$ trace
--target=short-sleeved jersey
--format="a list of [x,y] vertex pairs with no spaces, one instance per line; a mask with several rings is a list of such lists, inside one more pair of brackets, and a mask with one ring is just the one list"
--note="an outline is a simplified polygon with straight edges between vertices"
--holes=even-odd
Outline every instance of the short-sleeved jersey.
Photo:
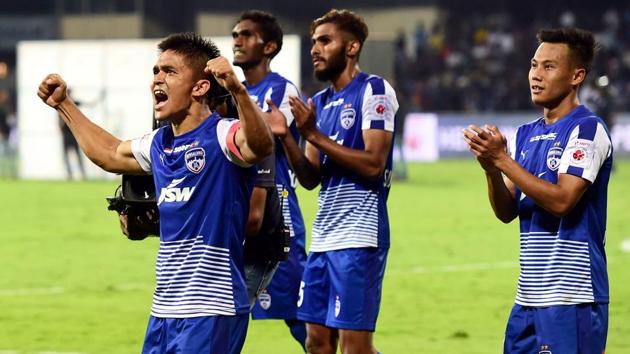
[[[306,257],[305,246],[305,228],[295,189],[297,185],[296,177],[291,169],[281,142],[276,138],[275,144],[276,188],[281,207],[285,225],[289,227],[291,239],[291,247],[288,261],[281,262],[270,283],[252,309],[252,318],[257,319],[277,318],[290,319],[295,319],[297,299],[302,274]],[[250,86],[244,83],[250,96],[259,106],[263,112],[269,112],[270,109],[266,101],[270,99],[284,115],[290,132],[297,141],[299,136],[289,102],[289,97],[301,97],[296,86],[281,75],[271,72],[262,81],[255,85]]]
[[[320,167],[322,179],[318,202],[319,207],[314,223],[311,241],[311,251],[319,252],[350,248],[373,247],[389,247],[389,224],[386,203],[391,182],[392,152],[391,147],[384,172],[376,181],[370,181],[329,158],[324,153],[320,153]],[[376,129],[394,132],[394,117],[399,105],[394,91],[384,78],[360,72],[345,88],[336,93],[332,86],[320,92],[313,97],[316,110],[316,123],[319,130],[341,145],[353,149],[364,150],[363,130]]]
[[[275,146],[276,168],[276,177],[277,189],[283,199],[282,200],[283,216],[286,224],[290,229],[291,233],[291,237],[298,235],[300,239],[292,241],[298,241],[299,248],[304,249],[304,242],[305,228],[295,189],[297,185],[296,177],[291,169],[282,145],[276,138]],[[255,85],[249,86],[244,82],[249,95],[253,99],[263,112],[269,112],[270,109],[266,101],[270,99],[284,115],[287,121],[287,125],[297,142],[299,136],[289,104],[289,97],[300,97],[299,92],[295,85],[288,80],[277,73],[271,72],[260,82]]]
[[604,249],[606,224],[607,190],[612,164],[612,149],[610,135],[603,121],[583,106],[579,106],[554,124],[546,124],[543,118],[519,127],[510,147],[511,156],[530,173],[553,184],[557,184],[559,174],[570,174],[587,180],[591,184],[575,207],[565,217],[556,217],[537,205],[517,188],[516,195],[520,225],[520,273],[515,303],[521,305],[538,307],[596,302],[608,303],[609,295],[605,253]]
[[255,176],[255,169],[239,166],[229,145],[233,144],[234,132],[238,125],[238,120],[222,119],[214,113],[194,130],[175,137],[170,126],[158,129],[142,138],[132,141],[132,151],[144,170],[153,174],[158,198],[157,202],[160,214],[160,247],[156,264],[156,284],[151,312],[153,316],[163,318],[181,318],[220,315],[231,315],[247,313],[249,308],[246,286],[243,274],[243,252],[244,230],[249,210],[249,201]]

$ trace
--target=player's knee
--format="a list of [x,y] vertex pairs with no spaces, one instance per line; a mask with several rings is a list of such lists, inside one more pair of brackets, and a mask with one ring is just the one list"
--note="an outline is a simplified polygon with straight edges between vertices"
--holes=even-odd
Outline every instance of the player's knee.
[[335,352],[331,346],[327,343],[322,341],[318,341],[310,337],[307,337],[306,342],[306,350],[308,354],[334,354]]
[[341,340],[340,347],[342,354],[372,354],[377,353],[373,345],[372,339],[372,335],[370,332],[356,331],[342,331],[341,336]]
[[331,336],[316,332],[310,330],[307,335],[306,342],[306,347],[307,353],[312,354],[334,354],[336,351],[336,344],[337,342],[335,338],[331,338]]

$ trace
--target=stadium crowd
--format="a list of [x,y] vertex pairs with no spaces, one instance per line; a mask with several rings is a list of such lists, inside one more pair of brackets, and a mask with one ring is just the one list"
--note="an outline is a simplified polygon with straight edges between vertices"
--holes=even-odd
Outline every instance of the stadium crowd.
[[514,13],[490,13],[478,16],[460,12],[450,12],[430,28],[422,23],[418,23],[415,32],[411,34],[400,32],[395,42],[395,82],[409,99],[413,110],[430,111],[494,111],[529,110],[533,108],[526,86],[526,71],[537,42],[533,35],[539,28],[571,27],[575,26],[592,29],[600,46],[596,62],[585,91],[598,95],[612,95],[616,104],[612,109],[619,111],[630,111],[630,5],[622,9],[608,9],[596,14],[583,12],[577,13],[567,10],[549,18],[540,17],[533,21],[517,18]]

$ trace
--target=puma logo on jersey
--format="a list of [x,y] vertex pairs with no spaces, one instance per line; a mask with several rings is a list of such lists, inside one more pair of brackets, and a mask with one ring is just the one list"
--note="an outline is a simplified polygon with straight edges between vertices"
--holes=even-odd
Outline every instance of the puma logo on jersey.
[[196,187],[185,187],[183,188],[177,187],[186,177],[178,179],[173,179],[171,183],[166,187],[161,189],[160,196],[157,204],[159,205],[164,202],[170,203],[173,202],[187,202],[191,197]]

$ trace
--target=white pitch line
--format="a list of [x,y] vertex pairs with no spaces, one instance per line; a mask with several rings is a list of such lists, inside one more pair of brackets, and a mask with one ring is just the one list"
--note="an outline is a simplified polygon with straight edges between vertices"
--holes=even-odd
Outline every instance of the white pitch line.
[[20,354],[24,353],[37,354],[85,354],[87,353],[77,352],[64,352],[54,351],[50,351],[30,352],[32,351],[27,352],[16,350],[12,350],[0,349],[0,354]]
[[[12,289],[0,289],[0,296],[8,297],[19,296],[29,296],[54,295],[64,293],[65,289],[61,287],[53,287],[49,288],[34,288]],[[4,352],[0,351],[0,354],[5,354]]]
[[[32,288],[10,289],[0,289],[0,297],[9,297],[32,296],[45,296],[56,295],[61,294],[67,292],[67,289],[60,287],[51,287],[49,288]],[[155,287],[150,284],[144,284],[140,283],[136,284],[129,283],[127,284],[121,284],[113,286],[113,290],[122,291],[151,290]],[[0,354],[12,354],[10,353],[5,353],[0,350]]]
[[114,290],[125,291],[147,290],[147,289],[151,290],[155,288],[155,285],[151,284],[141,283],[127,283],[123,284],[115,285]]
[[[392,270],[387,272],[388,275],[424,274],[452,273],[477,271],[488,270],[511,269],[519,267],[519,263],[516,259],[515,261],[505,261],[467,264],[455,264],[433,267],[421,267],[423,266],[416,267],[406,270]],[[618,259],[621,257],[608,257],[607,262],[609,265],[614,263],[614,264],[625,261],[627,259]],[[630,250],[630,238],[628,241],[629,252]]]
[[519,266],[518,261],[503,261],[499,262],[485,263],[461,264],[455,264],[436,267],[415,267],[407,271],[401,272],[400,273],[426,274],[441,273],[450,273],[465,272],[485,270],[507,269],[516,268]]

